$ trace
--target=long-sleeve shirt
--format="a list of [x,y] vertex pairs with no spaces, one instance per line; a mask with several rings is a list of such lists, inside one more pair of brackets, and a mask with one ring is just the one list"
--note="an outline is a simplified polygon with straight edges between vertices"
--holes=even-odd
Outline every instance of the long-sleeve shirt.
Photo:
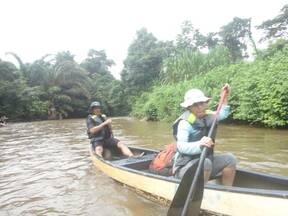
[[[197,133],[197,130],[194,129],[188,121],[182,120],[181,120],[178,125],[177,140],[177,147],[178,151],[176,155],[176,159],[177,157],[178,152],[189,155],[201,154],[200,141],[200,140],[192,142],[188,142],[189,136],[190,134],[190,136]],[[227,118],[230,113],[230,106],[226,105],[223,105],[221,109],[217,120],[220,121],[226,118]]]

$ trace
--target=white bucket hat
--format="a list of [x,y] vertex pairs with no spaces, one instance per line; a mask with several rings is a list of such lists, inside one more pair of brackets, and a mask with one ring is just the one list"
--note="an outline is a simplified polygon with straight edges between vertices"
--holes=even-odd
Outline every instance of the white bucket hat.
[[196,103],[201,102],[207,102],[211,99],[207,97],[206,97],[202,91],[198,89],[190,89],[185,93],[184,100],[185,101],[180,104],[183,108],[189,108],[187,107],[191,106]]

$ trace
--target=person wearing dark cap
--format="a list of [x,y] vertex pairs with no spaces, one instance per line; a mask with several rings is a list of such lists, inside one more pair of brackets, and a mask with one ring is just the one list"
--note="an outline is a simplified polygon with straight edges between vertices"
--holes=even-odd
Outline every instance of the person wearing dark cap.
[[91,143],[96,154],[101,157],[103,156],[103,152],[104,148],[119,148],[123,154],[129,157],[133,156],[133,154],[130,150],[124,143],[119,140],[115,138],[114,138],[111,127],[112,120],[110,118],[106,118],[106,117],[101,111],[102,106],[101,106],[100,102],[96,101],[92,102],[89,108],[89,114],[87,118],[87,130],[88,136],[91,141]]

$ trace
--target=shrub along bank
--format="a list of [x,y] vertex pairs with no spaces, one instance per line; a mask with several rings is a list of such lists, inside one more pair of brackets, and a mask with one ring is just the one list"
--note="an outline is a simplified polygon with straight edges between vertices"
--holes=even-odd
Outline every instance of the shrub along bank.
[[162,120],[173,121],[184,111],[180,108],[180,104],[186,91],[191,88],[198,88],[203,90],[206,94],[212,98],[210,105],[212,109],[215,108],[218,101],[221,87],[226,83],[230,84],[232,89],[229,101],[232,112],[230,116],[230,120],[247,122],[251,124],[257,124],[272,127],[288,127],[288,45],[286,47],[272,56],[267,56],[264,58],[256,60],[252,62],[243,62],[227,66],[220,66],[204,74],[198,75],[187,81],[179,82],[175,84],[155,84],[151,91],[143,93],[135,102],[132,109],[132,114],[137,117],[141,118],[145,118],[149,120]]

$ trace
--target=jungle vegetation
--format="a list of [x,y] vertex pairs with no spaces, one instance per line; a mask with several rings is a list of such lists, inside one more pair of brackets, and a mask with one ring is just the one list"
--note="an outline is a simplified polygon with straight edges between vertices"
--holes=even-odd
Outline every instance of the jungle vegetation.
[[[229,120],[272,127],[288,127],[288,5],[285,5],[276,17],[263,21],[259,26],[253,26],[251,18],[241,18],[237,17],[221,27],[218,32],[211,32],[203,35],[200,30],[194,27],[191,21],[184,21],[180,27],[181,31],[173,41],[161,41],[145,28],[139,29],[134,40],[130,44],[121,75],[121,80],[114,79],[110,68],[116,63],[106,55],[105,50],[89,50],[85,59],[79,63],[74,60],[75,56],[69,51],[61,51],[55,54],[48,54],[30,63],[24,63],[16,53],[6,52],[17,60],[18,64],[6,61],[0,60],[0,116],[8,116],[10,120],[35,120],[73,118],[86,116],[88,107],[91,101],[96,100],[101,101],[104,107],[104,112],[109,115],[132,115],[149,120],[164,120],[173,121],[182,111],[179,104],[182,100],[186,90],[190,88],[200,88],[208,95],[212,97],[211,108],[215,108],[221,86],[225,83],[230,83],[232,90],[230,98],[232,113]],[[262,32],[262,38],[256,42],[252,33],[256,31]],[[261,44],[266,44],[265,49],[259,49]]]

